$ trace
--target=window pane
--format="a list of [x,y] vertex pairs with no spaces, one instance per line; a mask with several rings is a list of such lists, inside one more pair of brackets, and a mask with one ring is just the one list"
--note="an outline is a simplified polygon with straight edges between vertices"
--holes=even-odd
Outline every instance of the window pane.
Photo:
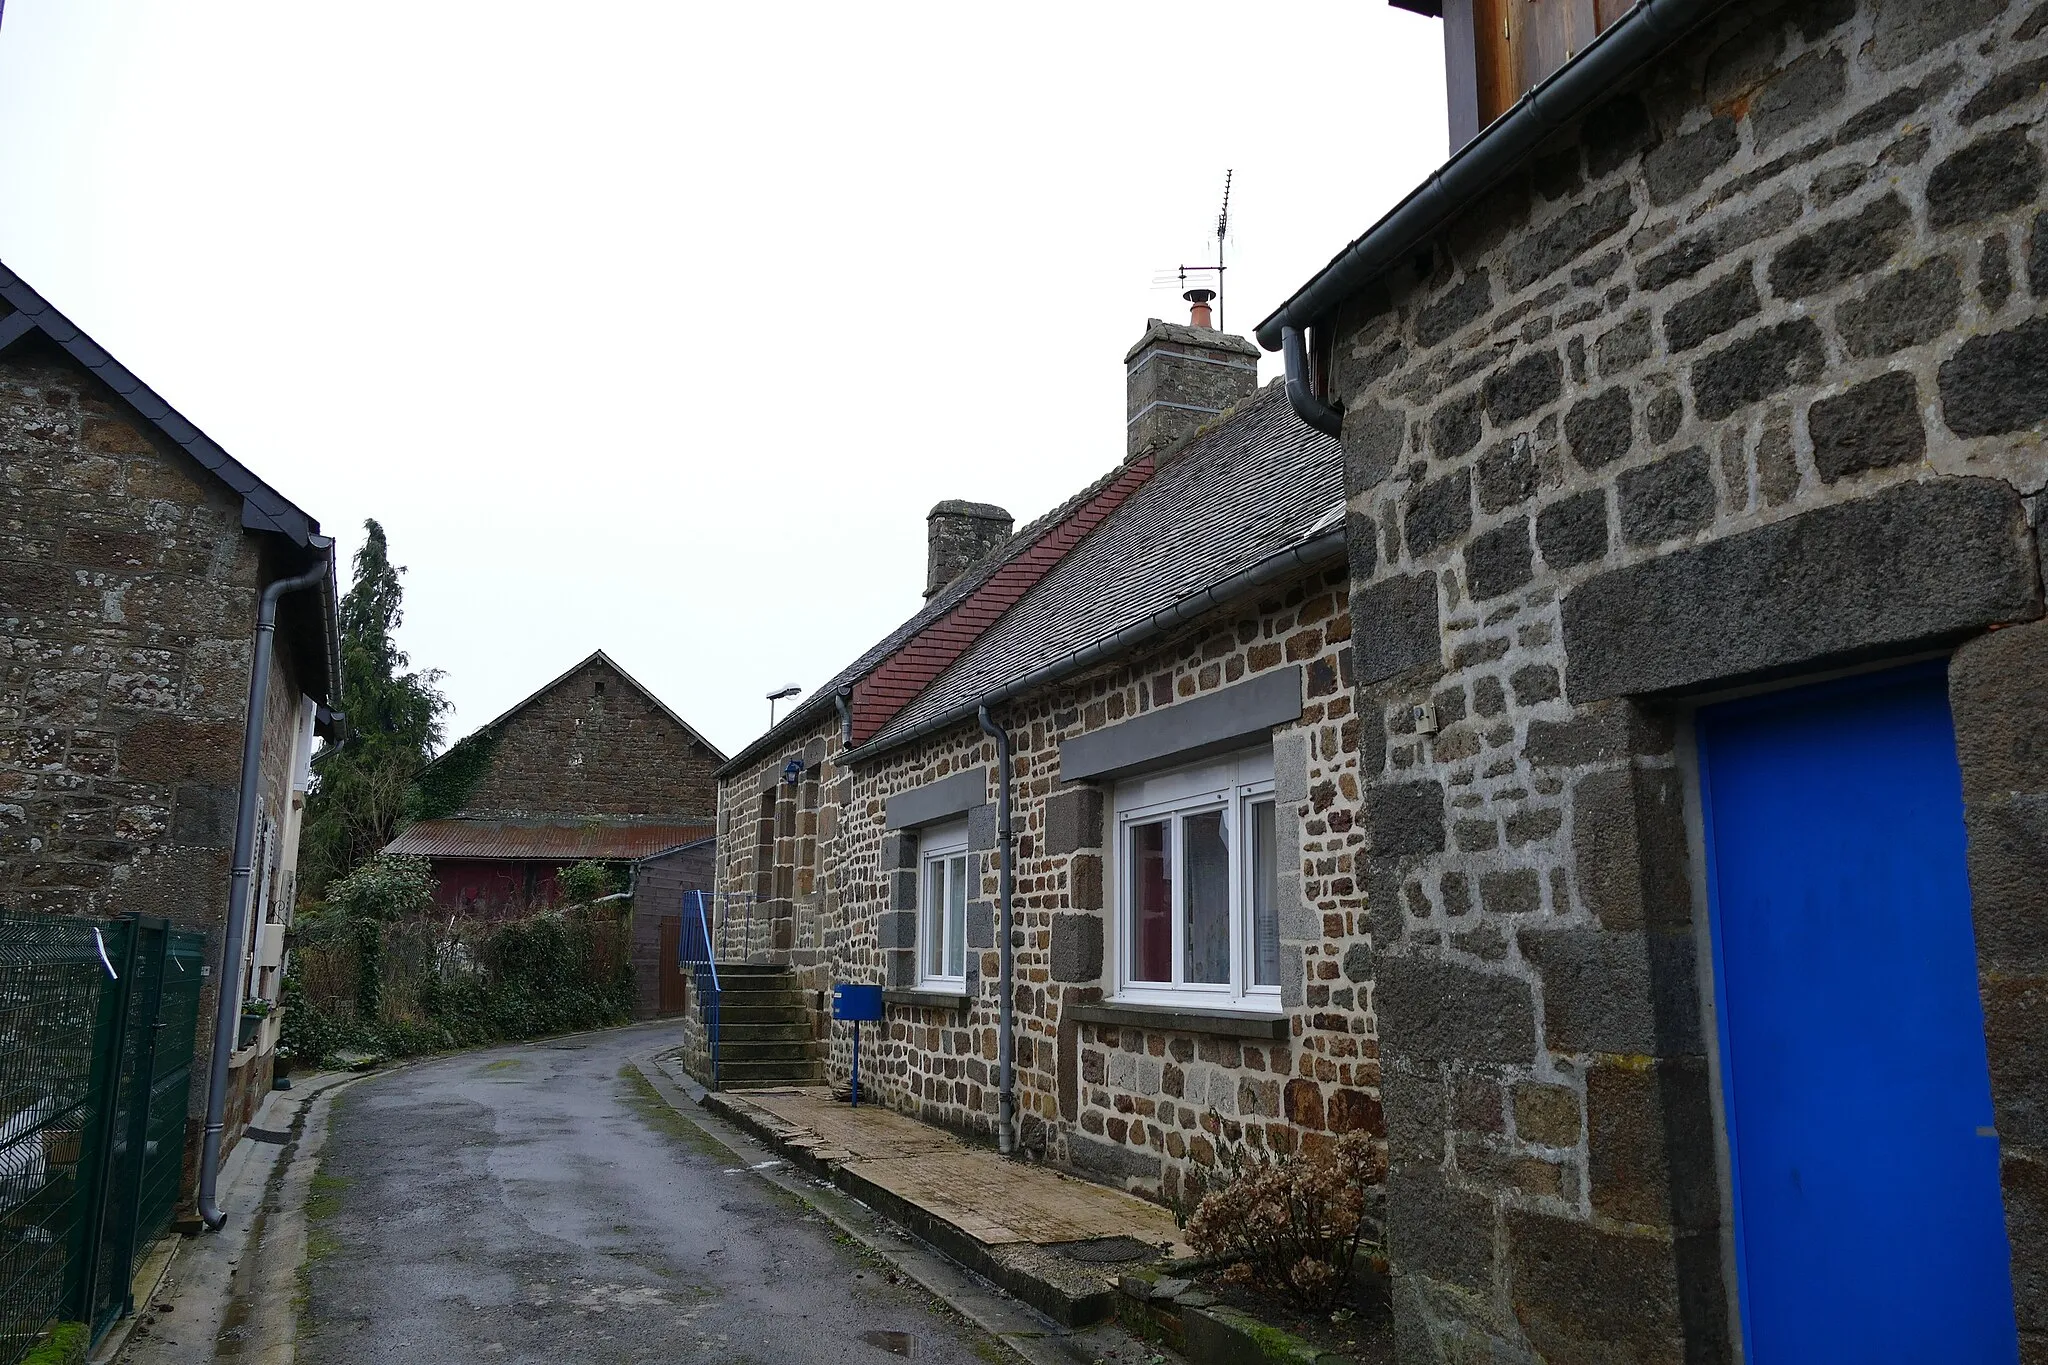
[[1223,810],[1214,810],[1183,818],[1184,872],[1186,879],[1186,959],[1184,980],[1191,983],[1228,984],[1230,980],[1230,859]]
[[1133,980],[1144,982],[1170,982],[1172,961],[1172,886],[1167,822],[1161,821],[1131,826],[1129,833],[1129,891],[1127,902],[1131,939],[1130,968]]
[[967,893],[967,858],[959,855],[950,861],[949,893],[947,917],[947,977],[964,977],[964,929]]
[[944,975],[944,951],[943,920],[945,905],[945,864],[943,859],[934,859],[925,863],[925,882],[921,931],[924,942],[925,975],[933,977]]
[[1275,826],[1275,805],[1269,801],[1254,804],[1251,809],[1250,834],[1252,843],[1251,908],[1253,955],[1253,985],[1274,986],[1279,985],[1279,944],[1277,918],[1278,900],[1277,881],[1279,868]]

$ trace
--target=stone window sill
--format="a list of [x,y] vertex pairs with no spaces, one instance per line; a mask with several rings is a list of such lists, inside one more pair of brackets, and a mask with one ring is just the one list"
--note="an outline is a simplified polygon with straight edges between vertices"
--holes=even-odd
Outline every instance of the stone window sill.
[[1160,1005],[1112,1002],[1103,1004],[1070,1005],[1064,1013],[1078,1022],[1140,1028],[1154,1031],[1193,1033],[1252,1039],[1287,1039],[1290,1035],[1290,1024],[1286,1017],[1191,1009]]
[[971,998],[964,992],[957,993],[923,990],[886,989],[883,993],[884,1004],[923,1008],[948,1009],[965,1012]]

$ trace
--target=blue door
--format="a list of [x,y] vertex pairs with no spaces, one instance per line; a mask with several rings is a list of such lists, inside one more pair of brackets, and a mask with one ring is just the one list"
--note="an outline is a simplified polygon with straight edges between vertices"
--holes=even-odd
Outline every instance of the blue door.
[[1966,872],[1961,785],[1943,667],[1937,664],[1703,708],[1697,722],[1724,1098],[1733,1180],[1737,1274],[1747,1365],[2008,1365],[2019,1357]]

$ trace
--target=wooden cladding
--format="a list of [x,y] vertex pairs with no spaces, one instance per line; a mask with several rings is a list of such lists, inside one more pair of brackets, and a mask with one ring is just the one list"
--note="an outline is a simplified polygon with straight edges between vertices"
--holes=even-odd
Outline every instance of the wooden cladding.
[[1444,13],[1452,151],[1511,108],[1527,92],[1582,51],[1629,8],[1629,0],[1445,0]]

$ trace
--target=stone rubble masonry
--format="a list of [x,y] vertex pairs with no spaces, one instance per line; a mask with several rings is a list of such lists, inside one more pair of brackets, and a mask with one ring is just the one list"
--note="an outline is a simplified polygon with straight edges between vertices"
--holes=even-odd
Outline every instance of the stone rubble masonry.
[[1127,352],[1127,463],[1151,454],[1162,463],[1202,428],[1214,423],[1227,409],[1251,397],[1258,387],[1259,350],[1243,336],[1151,319],[1143,336]]
[[[1234,1149],[1290,1150],[1352,1129],[1381,1130],[1373,994],[1374,953],[1357,866],[1368,836],[1358,816],[1359,725],[1352,711],[1347,570],[1339,564],[1221,610],[1117,665],[1031,694],[998,710],[1012,737],[1016,852],[1016,1068],[1023,1143],[1049,1160],[1169,1201],[1194,1201]],[[1304,694],[1300,719],[1273,732],[1280,846],[1299,850],[1299,863],[1280,876],[1285,1039],[1076,1020],[1064,1007],[1100,1004],[1112,991],[1107,788],[1060,780],[1059,744],[1167,705],[1299,664]],[[971,720],[845,773],[829,758],[823,788],[831,830],[810,847],[761,835],[761,792],[772,787],[787,755],[767,757],[721,784],[720,887],[743,895],[782,876],[801,887],[790,910],[792,954],[809,988],[824,992],[834,980],[913,987],[917,933],[916,833],[884,828],[889,798],[978,767],[990,772],[989,804],[969,814],[972,873],[970,984],[965,1004],[891,1003],[885,1033],[862,1046],[863,1092],[908,1114],[985,1137],[995,1121],[999,959],[992,924],[996,894],[994,746]],[[847,1026],[830,1026],[829,1077],[843,1083],[852,1061]],[[803,819],[801,805],[770,800],[770,821]]]
[[[1343,401],[1365,855],[1380,1081],[1392,1165],[1388,1208],[1403,1359],[1673,1362],[1731,1358],[1675,695],[1966,642],[1952,670],[1987,1025],[2026,1355],[2048,1359],[2048,1084],[2041,1063],[2048,788],[2043,637],[2041,587],[2048,452],[2048,213],[2043,213],[2048,11],[2038,0],[1824,0],[1777,7],[1744,0],[1621,87],[1356,303],[1332,338],[1334,396]],[[1432,701],[1441,729],[1421,735],[1410,716]]]
[[1010,513],[998,506],[948,499],[935,505],[927,515],[927,580],[923,595],[928,599],[944,589],[968,569],[1004,545],[1011,535],[1014,523]]
[[[281,574],[264,553],[262,536],[241,527],[241,501],[181,451],[157,439],[113,394],[53,351],[25,342],[0,358],[0,911],[106,917],[135,912],[208,932],[208,960],[218,961],[226,910],[256,607],[261,588]],[[287,829],[301,691],[291,654],[281,647],[274,657],[260,756],[259,826]],[[269,1087],[272,1058],[264,1053],[232,1070],[228,1138],[232,1143]],[[211,1052],[217,980],[204,984],[193,1059],[202,1067]],[[195,1085],[187,1127],[195,1139],[206,1096]],[[278,884],[272,901],[288,906],[292,888]]]
[[602,658],[592,658],[499,723],[489,768],[468,796],[463,814],[509,816],[649,816],[708,821],[716,807],[718,757]]

